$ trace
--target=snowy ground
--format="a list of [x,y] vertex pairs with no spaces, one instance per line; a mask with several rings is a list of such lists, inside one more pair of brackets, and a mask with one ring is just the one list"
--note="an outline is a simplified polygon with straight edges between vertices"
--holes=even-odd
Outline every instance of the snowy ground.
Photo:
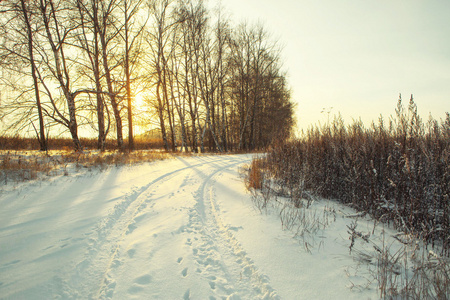
[[[128,167],[111,167],[105,171],[57,177],[23,185],[14,189],[4,189],[0,196],[0,298],[5,299],[334,299],[379,299],[372,273],[349,253],[349,235],[346,228],[353,220],[342,215],[339,207],[322,200],[314,204],[317,215],[325,215],[327,209],[337,212],[325,216],[326,221],[313,237],[293,237],[293,230],[283,230],[276,210],[261,214],[252,204],[251,197],[239,175],[239,167],[251,161],[251,155],[183,157]],[[370,223],[362,222],[358,228],[371,232]]]

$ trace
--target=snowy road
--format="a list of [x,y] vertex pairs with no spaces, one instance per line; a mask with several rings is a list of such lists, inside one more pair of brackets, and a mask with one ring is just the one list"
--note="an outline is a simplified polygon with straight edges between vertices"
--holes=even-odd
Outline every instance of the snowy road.
[[[9,299],[282,299],[324,299],[345,297],[357,299],[361,296],[350,292],[343,270],[322,262],[323,256],[315,256],[305,253],[290,233],[282,231],[277,216],[262,215],[252,207],[251,200],[239,175],[239,166],[250,162],[251,155],[228,155],[224,156],[202,156],[169,160],[130,167],[112,168],[106,171],[50,179],[43,182],[26,185],[0,195],[0,298]],[[334,264],[340,260],[334,257]]]

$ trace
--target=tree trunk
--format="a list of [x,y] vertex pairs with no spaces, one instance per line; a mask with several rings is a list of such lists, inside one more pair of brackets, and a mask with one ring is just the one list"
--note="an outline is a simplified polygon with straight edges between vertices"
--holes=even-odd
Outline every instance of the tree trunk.
[[98,9],[97,5],[95,1],[93,1],[93,10],[94,32],[94,76],[96,87],[97,112],[98,128],[98,149],[103,152],[106,147],[106,139],[105,124],[104,101],[103,96],[101,92],[102,88],[100,78],[100,63],[99,58],[100,54],[99,43],[99,34],[98,30],[99,26],[98,19]]
[[157,107],[160,124],[161,130],[162,139],[163,139],[164,148],[167,152],[169,150],[169,146],[168,144],[165,126],[164,115],[163,116],[164,109],[164,105],[161,99],[160,90],[160,88],[161,82],[158,80],[156,88],[156,94],[158,103],[158,107]]
[[130,151],[134,150],[133,126],[132,108],[131,89],[131,84],[129,62],[129,35],[128,12],[128,6],[127,0],[124,1],[125,27],[124,29],[125,33],[125,64],[126,86],[127,107],[128,117],[128,123],[129,135],[128,133],[129,149]]
[[33,47],[33,37],[30,23],[28,15],[28,11],[25,2],[25,0],[21,0],[22,11],[24,16],[24,19],[26,27],[28,40],[28,47],[29,57],[31,68],[31,73],[33,80],[34,90],[36,99],[36,103],[38,111],[39,123],[39,132],[38,139],[40,146],[41,151],[48,151],[47,141],[45,135],[44,122],[42,110],[38,83],[38,79],[36,75],[36,67],[34,58]]
[[167,87],[167,63],[165,58],[163,54],[161,54],[162,56],[163,65],[162,74],[162,81],[163,97],[166,108],[168,115],[169,126],[170,130],[171,144],[171,150],[174,151],[176,150],[176,144],[174,130],[173,118],[171,110],[171,106],[169,101],[169,97]]
[[78,137],[78,126],[75,113],[76,111],[75,103],[75,99],[73,95],[71,94],[68,98],[67,100],[69,109],[69,130],[71,134],[75,149],[75,151],[82,151],[82,147]]
[[[100,39],[102,46],[102,57],[104,70],[107,83],[109,97],[110,97],[111,106],[112,106],[116,125],[117,141],[118,150],[122,151],[124,150],[123,139],[123,129],[119,106],[117,102],[116,95],[112,85],[112,80],[108,61],[107,50],[106,33],[104,30],[100,32]],[[106,22],[106,20],[103,21]]]

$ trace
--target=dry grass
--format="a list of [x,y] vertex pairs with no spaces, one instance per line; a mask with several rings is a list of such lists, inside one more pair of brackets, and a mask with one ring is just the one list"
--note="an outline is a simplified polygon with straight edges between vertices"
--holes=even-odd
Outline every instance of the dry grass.
[[[381,299],[450,299],[450,293],[450,124],[450,113],[440,122],[430,119],[425,124],[418,115],[415,102],[411,99],[406,110],[399,99],[395,118],[390,119],[387,126],[381,116],[378,123],[366,128],[358,120],[347,127],[339,116],[329,124],[311,129],[298,140],[273,147],[264,159],[258,158],[249,169],[247,186],[252,190],[260,188],[260,195],[254,196],[254,201],[260,209],[266,207],[269,199],[281,194],[290,198],[292,204],[282,208],[280,215],[284,227],[291,227],[295,224],[314,225],[318,218],[304,214],[303,205],[308,204],[303,199],[315,195],[339,201],[371,216],[378,222],[382,222],[410,236],[416,236],[411,245],[396,251],[386,244],[378,248],[379,252],[376,275]],[[351,241],[362,238],[353,227],[348,227]],[[414,248],[419,241],[422,253]]]
[[248,176],[246,182],[247,189],[260,190],[262,187],[264,175],[264,161],[263,159],[255,158],[251,163],[251,164],[248,171]]
[[174,156],[165,152],[157,151],[135,151],[130,153],[126,152],[110,151],[100,152],[98,151],[92,152],[51,151],[46,154],[38,151],[4,151],[0,153],[0,182],[7,184],[11,182],[19,182],[37,179],[43,176],[68,175],[71,170],[78,171],[83,169],[90,170],[103,170],[111,166],[115,166],[130,165],[145,162],[167,159]]
[[0,182],[4,182],[6,184],[11,181],[23,181],[36,179],[40,173],[50,174],[50,173],[54,167],[50,161],[46,159],[42,159],[42,156],[37,156],[30,158],[24,156],[7,153],[2,155],[1,154],[0,169]]
[[[136,137],[134,142],[136,151],[130,152],[119,152],[115,150],[117,147],[115,140],[106,140],[106,151],[102,152],[95,150],[97,147],[97,139],[93,138],[81,138],[80,141],[84,150],[81,152],[73,152],[73,141],[69,138],[52,138],[48,140],[49,151],[45,152],[38,152],[39,144],[36,138],[29,138],[18,136],[0,135],[0,181],[6,184],[10,182],[18,182],[36,179],[43,175],[50,176],[62,174],[67,175],[73,166],[75,170],[86,169],[98,169],[102,170],[112,165],[121,165],[132,164],[151,161],[168,158],[169,154],[157,150],[153,151],[146,149],[163,149],[163,143],[161,139],[148,137]],[[123,141],[127,146],[127,140]]]
[[450,266],[448,258],[441,257],[432,251],[420,246],[417,239],[413,239],[401,248],[396,250],[392,250],[390,245],[385,245],[379,249],[379,253],[377,258],[376,273],[375,274],[377,281],[381,299],[433,299],[446,300],[450,295]]
[[440,123],[431,119],[425,125],[419,117],[414,102],[410,101],[408,109],[404,109],[400,101],[397,110],[397,118],[390,120],[388,127],[381,118],[378,125],[373,124],[368,130],[358,121],[347,127],[340,118],[336,118],[331,124],[311,129],[301,139],[273,148],[267,155],[266,170],[277,184],[285,189],[294,202],[298,201],[298,196],[307,191],[325,198],[334,199],[342,203],[368,213],[376,219],[387,222],[399,230],[409,233],[417,233],[430,247],[439,246],[442,255],[450,256],[450,115]]
[[[0,135],[0,150],[13,151],[21,151],[39,150],[39,141],[35,138],[28,138],[17,135],[13,136],[7,135]],[[163,149],[163,142],[161,138],[140,137],[136,137],[134,141],[135,148],[136,150],[159,149]],[[73,141],[69,138],[49,138],[48,143],[49,149],[54,150],[58,150],[71,151],[73,148]],[[97,138],[80,138],[80,142],[85,150],[92,150],[97,149]],[[115,140],[109,139],[106,142],[105,149],[109,151],[113,151],[118,148]],[[128,145],[128,141],[126,139],[123,144]]]

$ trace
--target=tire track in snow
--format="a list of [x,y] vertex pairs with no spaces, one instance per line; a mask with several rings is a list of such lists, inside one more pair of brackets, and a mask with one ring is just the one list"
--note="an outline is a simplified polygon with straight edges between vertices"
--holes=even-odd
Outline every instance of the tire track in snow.
[[[69,283],[65,284],[67,294],[74,295],[74,298],[82,297],[92,299],[108,299],[112,298],[115,287],[115,280],[110,274],[111,270],[116,268],[121,265],[119,250],[122,241],[127,234],[133,231],[138,214],[151,202],[153,193],[145,194],[150,189],[156,189],[159,185],[182,172],[204,165],[205,161],[197,164],[186,166],[161,175],[144,186],[135,189],[123,198],[124,200],[116,204],[110,213],[98,223],[97,228],[93,230],[90,234],[95,236],[89,239],[90,244],[84,259],[76,265],[76,270]],[[220,159],[216,159],[208,162],[209,163],[220,161]],[[84,278],[80,283],[79,278]]]
[[[186,244],[192,247],[192,252],[198,265],[197,272],[202,274],[209,284],[212,293],[219,298],[240,299],[240,297],[251,299],[279,299],[276,291],[271,287],[267,276],[260,273],[258,269],[237,240],[229,227],[224,224],[220,215],[220,209],[216,199],[214,186],[216,182],[214,178],[225,171],[244,162],[240,161],[221,167],[205,178],[196,195],[197,205],[190,213],[190,228],[192,233],[201,237],[189,238]],[[185,294],[185,299],[189,299],[189,289]],[[209,299],[217,299],[212,295]]]

